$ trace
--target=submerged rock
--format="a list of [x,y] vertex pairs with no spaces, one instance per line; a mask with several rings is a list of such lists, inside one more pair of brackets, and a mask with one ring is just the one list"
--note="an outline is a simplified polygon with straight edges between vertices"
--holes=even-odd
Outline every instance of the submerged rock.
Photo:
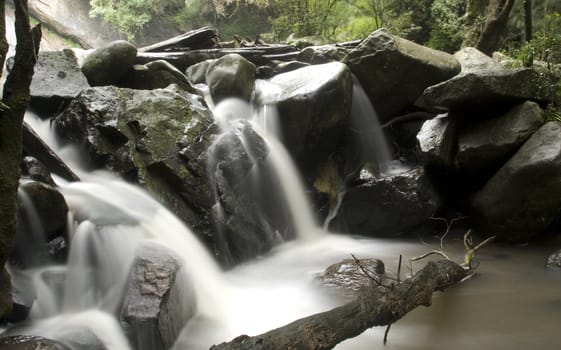
[[137,253],[137,257],[132,267],[126,288],[120,317],[131,340],[135,349],[142,350],[162,350],[171,348],[183,328],[196,311],[196,302],[193,287],[182,275],[181,264],[178,258],[170,251],[162,247],[152,246],[145,246]]
[[472,123],[459,133],[458,140],[458,147],[457,160],[461,169],[470,174],[475,174],[497,169],[512,156],[519,147],[537,130],[544,124],[544,113],[536,103],[527,101],[516,106],[500,117],[494,118]]
[[472,217],[474,226],[479,232],[489,235],[495,235],[501,240],[511,242],[524,242],[543,232],[558,215],[561,208],[561,153],[561,123],[555,122],[548,122],[532,135],[509,161],[487,182],[481,191],[477,193],[472,202]]
[[0,338],[0,349],[5,350],[71,350],[71,348],[57,341],[37,336],[18,335],[16,336],[9,336]]
[[82,64],[81,69],[88,81],[93,86],[103,86],[116,84],[135,63],[137,51],[136,47],[132,44],[123,40],[118,40],[111,43],[104,47],[95,50],[88,55],[84,60]]
[[382,122],[386,122],[410,105],[420,96],[427,87],[449,79],[460,72],[460,65],[456,58],[447,53],[431,49],[390,34],[386,30],[381,29],[374,32],[347,55],[343,60],[357,77],[379,114]]
[[432,216],[436,211],[440,202],[439,197],[429,180],[423,168],[418,166],[416,167],[401,169],[397,174],[386,174],[376,175],[368,170],[363,169],[353,185],[345,193],[338,212],[330,226],[331,230],[377,237],[401,234],[416,227]]
[[30,86],[30,105],[42,111],[57,111],[63,105],[79,94],[82,90],[90,87],[86,78],[78,65],[76,56],[72,50],[67,49],[60,51],[47,52],[43,51],[39,53],[37,62],[34,68],[34,72],[32,82]]
[[549,256],[546,263],[546,268],[556,270],[560,270],[561,268],[561,249],[560,249]]
[[373,285],[377,285],[382,283],[385,272],[385,267],[384,262],[378,259],[369,258],[365,259],[345,259],[326,268],[316,279],[320,283],[325,286],[342,290],[347,296],[351,297],[358,296],[360,291]]

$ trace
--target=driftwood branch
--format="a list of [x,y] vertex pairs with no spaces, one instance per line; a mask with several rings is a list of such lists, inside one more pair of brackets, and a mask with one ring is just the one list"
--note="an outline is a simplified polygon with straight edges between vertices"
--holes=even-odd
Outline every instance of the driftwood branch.
[[344,305],[331,310],[306,317],[279,328],[257,336],[242,335],[229,342],[213,346],[210,350],[269,350],[280,349],[303,350],[320,350],[331,349],[344,340],[355,337],[372,327],[393,324],[409,312],[419,306],[430,306],[433,293],[444,289],[461,281],[469,275],[470,271],[450,260],[445,259],[434,262],[429,262],[420,270],[411,277],[391,287],[378,286],[367,289],[354,300]]

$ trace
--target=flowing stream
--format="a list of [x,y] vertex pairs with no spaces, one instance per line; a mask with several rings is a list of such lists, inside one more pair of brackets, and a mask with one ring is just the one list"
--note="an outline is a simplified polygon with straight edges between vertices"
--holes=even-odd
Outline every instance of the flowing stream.
[[[196,240],[188,228],[142,190],[106,173],[87,173],[74,166],[84,180],[80,183],[59,183],[71,209],[74,226],[69,265],[47,267],[29,272],[39,291],[39,298],[32,309],[33,325],[19,331],[65,340],[74,328],[87,327],[111,350],[126,350],[130,348],[114,314],[136,247],[146,241],[156,242],[173,250],[179,255],[196,288],[199,312],[185,327],[174,347],[178,350],[201,350],[243,334],[255,335],[290,322],[300,317],[329,309],[343,302],[342,298],[332,291],[320,287],[313,277],[331,264],[354,255],[360,258],[376,257],[386,261],[386,271],[395,272],[398,256],[412,257],[437,247],[439,240],[429,236],[426,240],[394,241],[343,236],[318,230],[312,219],[304,219],[304,225],[314,225],[315,236],[283,243],[265,256],[225,272],[219,269],[205,250]],[[561,274],[544,270],[544,260],[550,252],[546,247],[505,247],[494,245],[485,248],[478,256],[480,263],[476,277],[435,296],[432,307],[416,309],[392,327],[387,346],[382,345],[383,329],[374,329],[336,347],[343,350],[384,349],[510,349],[559,349],[561,345],[558,329],[561,316]],[[40,276],[47,271],[66,274],[64,285],[57,288],[42,284]],[[463,246],[452,234],[445,247],[453,258],[461,259]],[[422,263],[404,264],[404,275],[421,268]],[[55,143],[32,118],[28,119],[45,139]],[[92,260],[97,262],[95,271],[90,269]],[[63,153],[72,164],[69,151]],[[288,161],[279,155],[279,163]]]

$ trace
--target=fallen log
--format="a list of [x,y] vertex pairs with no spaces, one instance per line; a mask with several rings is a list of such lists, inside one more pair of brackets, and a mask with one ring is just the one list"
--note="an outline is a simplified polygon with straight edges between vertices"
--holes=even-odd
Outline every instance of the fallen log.
[[80,181],[79,177],[63,162],[49,146],[45,144],[30,126],[25,122],[23,122],[23,129],[22,133],[23,141],[23,149],[24,153],[34,157],[44,164],[50,171],[68,181]]
[[192,50],[207,49],[215,48],[219,42],[218,34],[215,28],[204,27],[198,29],[192,30],[174,37],[165,40],[145,47],[139,48],[137,52],[142,52],[146,53],[153,52],[166,52]]
[[359,335],[369,328],[377,326],[391,325],[418,306],[430,306],[433,291],[442,291],[448,287],[460,282],[471,274],[471,270],[448,259],[433,262],[429,262],[419,271],[410,278],[390,286],[376,285],[364,290],[357,298],[346,304],[328,311],[303,318],[284,326],[260,335],[254,336],[242,335],[228,342],[212,346],[210,350],[274,350],[279,349],[302,350],[321,350],[332,349],[339,343],[345,340]]
[[264,65],[270,63],[272,59],[283,60],[291,60],[298,56],[299,51],[295,47],[288,45],[273,45],[269,46],[240,48],[227,48],[200,50],[160,52],[138,52],[136,60],[136,64],[145,64],[149,62],[162,59],[167,61],[181,71],[185,71],[187,67],[206,60],[219,58],[225,55],[234,53],[242,56],[256,65]]

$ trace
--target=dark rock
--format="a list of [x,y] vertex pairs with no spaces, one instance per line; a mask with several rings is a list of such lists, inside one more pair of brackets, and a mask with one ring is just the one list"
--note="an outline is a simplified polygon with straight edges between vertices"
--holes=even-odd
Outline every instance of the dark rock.
[[381,28],[374,32],[347,55],[343,60],[357,77],[379,114],[382,122],[386,122],[413,103],[423,92],[428,87],[448,79],[460,72],[460,65],[456,58],[449,54],[431,49],[390,34]]
[[514,69],[508,69],[495,62],[489,57],[474,49],[464,50],[455,55],[462,64],[462,73],[448,80],[427,88],[416,104],[424,108],[451,109],[466,109],[487,111],[492,108],[530,100],[538,102],[549,101],[548,92],[543,86],[542,79],[535,70],[526,68]]
[[335,61],[342,61],[345,56],[352,50],[348,48],[335,45],[323,45],[321,46],[310,46],[303,49],[300,53],[298,57],[298,61],[305,62],[311,64],[320,64],[327,63]]
[[549,256],[546,263],[546,268],[550,269],[557,270],[561,269],[561,250],[558,250]]
[[457,127],[457,122],[448,116],[448,114],[443,114],[424,122],[417,136],[420,151],[425,157],[428,163],[434,163],[449,168],[453,166],[453,161],[456,150],[457,135],[456,131]]
[[60,235],[66,230],[68,207],[63,195],[54,187],[46,184],[34,181],[25,181],[20,184],[20,191],[23,191],[28,197],[36,211],[42,228],[46,234],[45,238],[52,238]]
[[56,111],[60,109],[63,104],[67,103],[79,93],[83,90],[90,87],[86,78],[78,65],[76,56],[72,50],[67,49],[60,51],[47,52],[43,51],[39,53],[37,62],[34,68],[34,73],[32,82],[30,86],[30,105],[43,111]]
[[329,226],[331,230],[371,236],[387,236],[405,233],[421,224],[435,214],[440,202],[439,197],[429,180],[427,175],[422,167],[416,167],[404,168],[395,174],[375,175],[365,168],[344,195],[339,211]]
[[82,64],[81,69],[91,86],[97,86],[112,85],[116,84],[135,63],[137,50],[135,46],[126,41],[120,40],[111,43],[104,47],[95,50],[88,55],[84,60]]
[[474,228],[479,232],[489,235],[495,235],[501,240],[511,242],[523,242],[543,232],[556,217],[561,209],[561,161],[561,123],[555,122],[549,122],[544,125],[530,137],[518,151],[485,185],[481,191],[477,193],[472,202],[472,216]]
[[348,124],[352,98],[352,81],[350,71],[344,64],[336,62],[326,64],[310,66],[274,76],[269,82],[277,89],[267,91],[258,96],[259,102],[277,106],[282,137],[280,139],[295,159],[300,168],[307,172],[315,172],[320,163],[328,158],[345,134],[345,129]]
[[216,59],[207,60],[199,63],[194,64],[188,67],[185,74],[191,83],[195,84],[206,83],[206,77],[207,71],[209,67],[212,63],[216,61]]
[[0,349],[5,350],[71,350],[71,348],[57,341],[37,336],[21,335],[16,336],[9,336],[0,338]]
[[22,161],[22,176],[27,177],[32,180],[44,183],[53,186],[55,185],[54,181],[51,176],[50,172],[48,170],[45,165],[35,158],[30,156],[25,156]]
[[152,90],[153,89],[164,88],[172,84],[175,84],[187,91],[195,94],[195,90],[185,75],[172,65],[165,61],[161,60],[157,60],[148,63],[145,65],[134,65],[127,73],[117,85],[121,87],[136,89]]
[[196,302],[193,287],[189,285],[185,278],[181,277],[182,272],[180,260],[170,251],[162,247],[152,246],[145,246],[137,253],[137,257],[132,267],[127,285],[120,317],[127,331],[135,349],[144,350],[161,350],[171,348],[177,337],[188,321],[196,313]]
[[249,102],[254,87],[256,68],[254,64],[237,54],[228,54],[210,63],[206,71],[206,83],[209,87],[211,96],[216,104],[225,98],[235,97]]
[[348,297],[355,297],[359,295],[360,291],[373,285],[378,285],[382,283],[385,272],[385,266],[382,260],[371,258],[365,259],[345,259],[337,263],[331,265],[316,278],[318,282],[325,286],[342,290]]
[[509,110],[506,114],[499,117],[485,120],[477,123],[472,123],[459,133],[457,160],[462,171],[472,174],[496,170],[513,155],[518,148],[537,130],[544,124],[544,113],[535,102],[525,102]]

